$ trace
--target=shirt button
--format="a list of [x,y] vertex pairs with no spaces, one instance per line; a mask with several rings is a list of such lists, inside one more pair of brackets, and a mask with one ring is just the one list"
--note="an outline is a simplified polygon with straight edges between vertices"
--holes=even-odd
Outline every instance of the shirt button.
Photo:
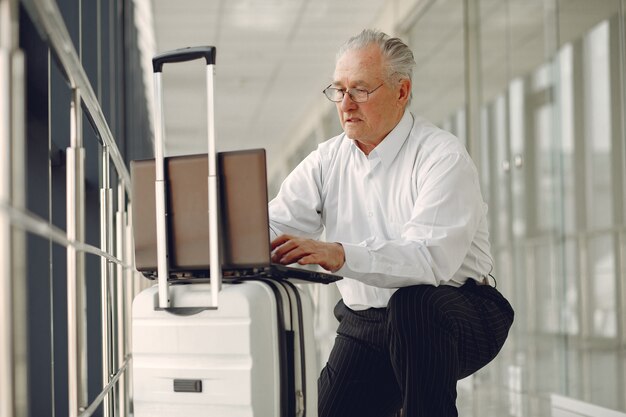
[[371,217],[369,218],[373,217],[373,212],[369,211],[371,212],[368,212],[368,217]]

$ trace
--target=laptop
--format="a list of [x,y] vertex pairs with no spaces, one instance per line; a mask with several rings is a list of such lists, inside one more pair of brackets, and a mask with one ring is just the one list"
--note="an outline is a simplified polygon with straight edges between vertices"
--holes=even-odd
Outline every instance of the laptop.
[[[322,283],[335,282],[343,277],[319,271],[288,266],[272,263],[269,233],[266,157],[264,148],[218,153],[218,165],[220,196],[220,235],[223,279],[270,278]],[[170,279],[195,281],[209,277],[209,237],[207,180],[208,164],[206,154],[166,158],[165,173],[167,181],[167,208],[168,246]],[[138,270],[150,278],[156,278],[157,274],[155,197],[154,198],[155,160],[131,161],[133,230],[135,245],[135,262]]]

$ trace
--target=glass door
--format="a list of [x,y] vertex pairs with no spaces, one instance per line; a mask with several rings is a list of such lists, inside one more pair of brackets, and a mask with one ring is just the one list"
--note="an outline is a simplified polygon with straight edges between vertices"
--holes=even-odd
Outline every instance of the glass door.
[[554,393],[625,412],[624,385],[626,374],[623,354],[624,324],[623,228],[624,170],[622,161],[624,150],[624,127],[619,121],[624,117],[623,24],[619,0],[588,2],[580,0],[480,0],[480,25],[482,168],[483,189],[490,207],[490,225],[499,287],[517,310],[513,333],[499,362],[502,366],[503,383],[521,396],[512,415],[551,415],[550,395]]

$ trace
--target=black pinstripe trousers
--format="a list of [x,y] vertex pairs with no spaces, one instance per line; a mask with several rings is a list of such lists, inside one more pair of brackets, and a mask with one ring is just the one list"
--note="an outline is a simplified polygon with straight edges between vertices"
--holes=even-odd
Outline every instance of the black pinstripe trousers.
[[509,303],[495,288],[488,285],[479,285],[471,278],[463,287],[417,285],[399,289],[392,297],[387,308],[352,311],[340,301],[333,312],[340,322],[334,346],[318,381],[319,395],[319,417],[385,417],[394,415],[402,407],[405,417],[458,417],[456,406],[456,382],[480,369],[492,360],[502,348],[513,320],[514,313]]

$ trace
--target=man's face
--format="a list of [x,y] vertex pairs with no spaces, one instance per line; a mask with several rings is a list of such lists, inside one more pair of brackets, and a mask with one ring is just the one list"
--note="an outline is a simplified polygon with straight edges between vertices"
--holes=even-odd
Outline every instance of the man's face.
[[400,83],[391,83],[386,78],[380,49],[374,44],[363,49],[348,51],[341,56],[336,65],[334,75],[333,87],[345,90],[355,88],[371,91],[384,82],[382,86],[371,94],[366,102],[356,103],[346,94],[341,102],[336,103],[340,121],[344,130],[348,137],[357,141],[360,148],[367,153],[382,141],[387,134],[396,126],[403,114],[410,90],[410,82],[406,80]]

